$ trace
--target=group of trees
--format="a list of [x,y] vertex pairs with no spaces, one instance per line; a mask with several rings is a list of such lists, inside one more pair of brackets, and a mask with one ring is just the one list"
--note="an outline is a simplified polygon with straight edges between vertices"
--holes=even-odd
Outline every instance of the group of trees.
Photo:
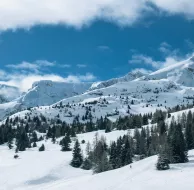
[[88,141],[86,148],[86,156],[84,159],[78,140],[75,143],[75,145],[73,151],[73,158],[70,164],[74,167],[80,167],[83,169],[88,170],[92,169],[94,173],[99,173],[110,170],[122,167],[131,163],[132,163],[132,158],[133,154],[132,147],[131,142],[132,144],[132,138],[128,135],[123,135],[125,136],[118,138],[117,142],[113,141],[110,146],[107,145],[106,140],[103,136],[100,139],[97,132],[94,139],[93,145],[91,145]]
[[[194,115],[190,110],[186,115],[183,111],[182,115],[178,117],[176,122],[173,117],[169,127],[168,126],[168,130],[163,128],[160,138],[161,142],[159,152],[159,156],[157,165],[157,169],[161,169],[160,170],[169,168],[168,165],[170,163],[184,163],[188,161],[188,157],[187,154],[188,150],[190,150],[194,148]],[[162,125],[158,125],[161,126],[162,128]]]
[[[7,118],[7,119],[4,124],[0,126],[0,144],[2,144],[7,143],[9,148],[10,149],[14,148],[14,144],[16,148],[16,152],[20,151],[24,151],[28,148],[35,147],[37,147],[37,142],[43,140],[43,138],[41,135],[38,139],[37,133],[33,130],[30,129],[28,124],[27,123],[25,124],[21,122],[19,126],[18,124],[17,127],[13,127],[17,124],[16,123],[20,121],[19,118],[16,118],[17,122],[14,120]],[[41,150],[44,149],[43,147]]]
[[125,135],[117,139],[117,141],[111,143],[109,147],[107,144],[105,138],[101,137],[100,139],[96,134],[93,146],[93,148],[88,142],[86,150],[86,156],[83,160],[83,154],[79,167],[86,169],[93,169],[94,173],[104,172],[105,171],[118,168],[132,163],[133,157],[136,158],[143,159],[143,158],[158,154],[158,161],[155,167],[159,170],[164,170],[169,169],[169,164],[178,163],[183,163],[188,162],[188,150],[193,149],[194,147],[194,115],[190,111],[186,114],[184,113],[175,120],[172,116],[170,125],[166,124],[165,120],[167,116],[167,113],[161,111],[157,111],[157,112],[153,114],[152,120],[158,124],[150,128],[135,128],[134,132],[134,136],[129,135]]
[[[12,118],[8,118],[0,127],[0,144],[7,143],[9,148],[12,149],[15,145],[17,153],[19,151],[24,151],[28,148],[37,147],[37,142],[43,140],[42,136],[38,137],[36,131],[47,134],[45,136],[46,139],[51,139],[54,144],[57,138],[63,136],[63,138],[59,143],[61,147],[61,151],[71,151],[71,147],[72,137],[76,137],[76,134],[94,131],[103,130],[107,133],[115,129],[120,130],[134,129],[134,135],[125,135],[108,146],[105,139],[96,136],[93,145],[87,144],[87,152],[85,158],[82,154],[81,148],[79,143],[77,140],[73,149],[73,158],[71,164],[74,167],[80,167],[84,169],[93,169],[94,173],[97,173],[121,167],[126,165],[132,163],[133,157],[141,159],[150,156],[158,154],[157,170],[168,169],[170,163],[183,163],[188,161],[187,155],[187,151],[194,148],[194,114],[190,111],[186,114],[184,113],[175,120],[171,115],[170,110],[168,113],[158,110],[154,114],[134,115],[130,115],[123,118],[119,117],[117,121],[113,123],[106,116],[98,119],[95,122],[91,119],[82,124],[79,120],[79,117],[75,117],[72,124],[70,125],[62,121],[57,117],[54,119],[48,119],[41,115],[39,116],[31,117],[28,115],[23,119],[18,117]],[[168,126],[165,122],[166,118],[171,118],[171,122]],[[40,152],[45,150],[44,143],[39,149]],[[152,123],[154,127],[144,127],[150,123]],[[90,118],[90,110],[87,115],[87,119]],[[175,109],[180,109],[180,107],[176,107]]]

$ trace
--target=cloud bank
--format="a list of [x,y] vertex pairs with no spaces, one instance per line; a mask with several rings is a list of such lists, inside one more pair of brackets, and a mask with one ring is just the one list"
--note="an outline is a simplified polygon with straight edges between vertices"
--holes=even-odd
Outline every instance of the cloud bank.
[[[35,25],[46,24],[54,25],[58,24],[62,24],[79,28],[92,22],[97,19],[107,20],[115,23],[119,25],[131,25],[139,19],[143,17],[148,13],[159,10],[168,14],[181,14],[190,19],[194,19],[194,5],[193,0],[127,0],[61,0],[43,0],[39,1],[25,0],[0,0],[0,30],[14,29],[21,28],[29,28]],[[158,9],[153,8],[157,7]]]
[[32,63],[31,63],[24,61],[22,63],[16,64],[11,64],[6,66],[9,70],[9,72],[8,72],[4,70],[0,70],[0,84],[3,84],[16,87],[22,92],[25,92],[32,87],[32,84],[37,81],[44,80],[49,80],[61,82],[73,83],[86,82],[93,81],[97,78],[91,73],[87,73],[83,75],[78,74],[74,75],[71,74],[65,77],[59,76],[61,75],[53,74],[51,71],[50,74],[48,74],[44,72],[45,69],[49,69],[51,67],[59,67],[63,68],[70,67],[70,65],[62,65],[58,64],[55,62],[50,62],[46,60],[38,60]]

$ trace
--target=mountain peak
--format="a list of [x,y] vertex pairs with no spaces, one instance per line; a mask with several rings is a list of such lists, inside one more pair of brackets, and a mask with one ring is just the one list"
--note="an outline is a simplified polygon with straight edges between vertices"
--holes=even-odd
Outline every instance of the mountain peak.
[[93,83],[91,87],[90,86],[90,90],[93,90],[107,87],[111,86],[120,82],[128,82],[136,79],[141,77],[145,75],[146,74],[144,74],[141,72],[137,70],[138,71],[134,71],[130,72],[124,76],[119,78],[115,78],[105,81],[97,82]]

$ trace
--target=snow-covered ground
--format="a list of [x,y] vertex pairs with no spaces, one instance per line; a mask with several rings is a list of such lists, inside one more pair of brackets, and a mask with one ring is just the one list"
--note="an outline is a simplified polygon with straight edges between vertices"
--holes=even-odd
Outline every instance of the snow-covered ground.
[[[6,145],[0,146],[0,190],[62,190],[66,189],[69,190],[84,190],[88,189],[97,190],[150,190],[154,189],[161,190],[165,189],[170,190],[174,189],[179,190],[187,189],[188,190],[193,190],[194,188],[193,178],[194,174],[194,151],[189,151],[189,163],[183,164],[177,164],[171,165],[171,169],[167,171],[157,171],[155,168],[155,164],[157,160],[157,155],[131,164],[132,168],[128,166],[115,170],[93,175],[92,172],[74,168],[69,165],[72,157],[72,152],[61,152],[59,144],[53,144],[49,139],[46,143],[44,140],[46,150],[43,152],[39,152],[37,148],[33,148],[19,154],[19,159],[13,159],[14,150],[10,151]],[[104,135],[106,138],[108,143],[127,133],[127,131],[115,131],[105,134],[104,131],[99,131],[99,136]],[[96,132],[89,133],[78,135],[78,139],[88,141],[92,143]],[[82,144],[83,152],[86,145]],[[39,142],[38,145],[39,146],[44,142]]]

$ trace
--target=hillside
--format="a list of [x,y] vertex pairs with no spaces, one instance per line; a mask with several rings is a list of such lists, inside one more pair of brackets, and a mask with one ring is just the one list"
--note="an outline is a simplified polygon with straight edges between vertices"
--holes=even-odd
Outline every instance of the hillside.
[[134,81],[122,83],[119,83],[109,87],[84,93],[84,94],[65,99],[57,103],[50,106],[45,106],[37,107],[21,112],[16,113],[13,117],[19,116],[24,117],[29,114],[32,116],[39,115],[43,115],[48,118],[55,118],[57,115],[62,121],[66,121],[68,123],[72,123],[75,117],[79,115],[79,122],[85,122],[90,120],[83,120],[83,116],[91,114],[94,121],[102,116],[107,116],[110,120],[114,121],[120,116],[124,116],[132,114],[146,113],[153,112],[157,109],[162,109],[164,110],[170,107],[173,107],[179,104],[180,105],[184,104],[185,105],[193,103],[194,88],[183,87],[176,84],[170,81],[166,80],[151,80],[149,81]]
[[20,90],[16,87],[6,85],[2,84],[0,84],[0,104],[8,102],[14,100],[14,99],[19,97],[21,94]]
[[[156,189],[161,190],[165,187],[166,190],[176,189],[179,190],[183,190],[183,184],[185,189],[193,190],[193,177],[194,173],[193,169],[194,155],[194,151],[189,151],[189,162],[184,164],[172,164],[170,170],[166,171],[157,171],[155,168],[155,164],[157,160],[157,156],[150,157],[140,161],[135,162],[131,164],[132,168],[128,166],[119,169],[106,172],[99,174],[92,175],[92,172],[74,168],[69,165],[72,154],[71,152],[61,152],[59,145],[51,143],[49,139],[45,144],[46,150],[45,152],[38,152],[36,147],[21,153],[20,154],[20,159],[17,160],[13,159],[14,150],[12,151],[8,150],[7,146],[0,146],[0,185],[1,189],[12,190],[12,189],[21,190],[35,190],[45,189],[60,190],[64,189],[77,190],[87,189],[102,190],[125,190],[132,189],[145,190]],[[108,142],[109,142],[124,134],[122,131],[117,131],[106,134],[103,131],[99,133],[105,135]],[[95,132],[79,135],[78,136],[79,140],[85,139],[87,141],[93,142]],[[38,142],[39,146],[42,142]],[[85,144],[81,146],[84,148]]]
[[194,87],[194,57],[192,57],[184,61],[177,63],[173,65],[168,66],[164,68],[152,73],[145,77],[145,80],[157,80],[166,78],[167,79],[171,81],[173,81],[181,85],[189,87]]
[[[9,115],[31,107],[36,107],[27,112],[31,114],[42,114],[48,117],[53,118],[59,115],[61,120],[71,123],[78,114],[82,123],[82,118],[86,113],[86,109],[89,109],[92,115],[94,121],[102,116],[108,116],[111,120],[115,120],[120,116],[125,116],[131,114],[136,114],[155,111],[159,107],[162,109],[167,109],[179,105],[193,104],[194,94],[194,70],[193,72],[194,65],[193,56],[189,59],[184,61],[164,68],[145,76],[139,72],[128,73],[126,76],[102,82],[98,82],[91,85],[91,83],[79,83],[75,84],[71,83],[63,83],[48,81],[42,81],[35,83],[29,91],[20,97],[6,104],[0,104],[0,119],[2,119]],[[16,114],[19,115],[23,115],[23,112]]]
[[60,83],[49,81],[41,81],[34,84],[30,90],[19,98],[7,104],[0,104],[0,118],[2,119],[11,113],[20,111],[30,107],[36,107],[30,111],[20,112],[16,115],[22,115],[27,112],[31,114],[42,114],[48,117],[53,118],[59,115],[61,120],[71,123],[78,114],[81,122],[84,122],[80,119],[86,114],[86,109],[89,108],[94,121],[101,116],[107,116],[111,119],[114,120],[120,116],[125,116],[125,115],[142,113],[155,111],[159,107],[165,109],[173,107],[177,105],[185,105],[193,103],[194,93],[194,85],[193,81],[194,74],[193,70],[194,66],[193,58],[189,59],[184,61],[167,67],[142,77],[143,74],[139,72],[132,72],[123,77],[102,82],[95,83],[90,87],[91,83],[81,83],[77,84],[67,83]]
[[108,87],[121,82],[127,82],[132,81],[145,75],[146,74],[141,73],[143,72],[137,71],[132,72],[134,71],[130,72],[126,75],[122,77],[118,78],[114,78],[106,81],[97,82],[93,83],[91,87],[90,86],[90,90],[92,90],[104,88]]
[[0,119],[1,119],[13,112],[17,112],[30,107],[43,106],[50,105],[59,101],[62,99],[78,95],[88,90],[91,85],[91,83],[66,83],[62,82],[46,81],[38,81],[40,82],[35,82],[32,86],[32,88],[28,90],[28,92],[24,93],[19,97],[16,93],[12,93],[14,94],[14,98],[10,99],[10,101],[6,101],[6,103],[2,102],[2,104],[0,104]]

